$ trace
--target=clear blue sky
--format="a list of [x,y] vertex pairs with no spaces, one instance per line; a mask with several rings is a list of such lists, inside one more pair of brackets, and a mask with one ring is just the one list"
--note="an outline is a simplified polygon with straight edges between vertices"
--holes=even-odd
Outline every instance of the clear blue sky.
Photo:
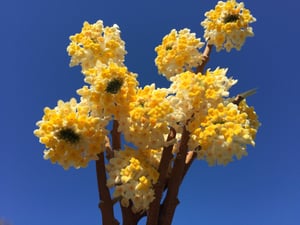
[[[80,31],[83,21],[95,22],[101,18],[109,27],[115,23],[120,26],[127,50],[126,64],[131,71],[138,73],[141,85],[156,83],[162,87],[166,84],[164,78],[158,75],[154,63],[155,53],[153,49],[172,28],[180,29],[188,27],[201,38],[204,31],[199,24],[203,19],[204,12],[212,8],[217,1],[191,0],[180,1],[160,0],[144,1],[132,0],[128,1],[120,0],[109,1],[95,0],[53,0],[49,1],[33,0],[13,0],[2,2],[0,7],[1,31],[1,83],[0,94],[1,98],[0,185],[0,218],[4,218],[15,225],[100,225],[100,214],[97,207],[98,201],[94,162],[86,169],[64,171],[60,166],[52,164],[42,158],[43,147],[33,133],[36,121],[41,119],[44,106],[54,107],[58,99],[67,100],[76,95],[75,90],[83,85],[82,76],[79,68],[69,68],[69,58],[65,49],[69,42],[68,36]],[[208,167],[204,161],[196,161],[182,186],[179,197],[181,202],[177,209],[173,225],[181,225],[185,223],[192,225],[300,225],[300,152],[299,137],[300,133],[299,72],[299,11],[292,1],[266,1],[243,1],[257,19],[253,26],[256,37],[247,39],[246,44],[239,53],[234,50],[230,54],[213,52],[208,67],[229,67],[228,73],[238,79],[239,83],[232,89],[233,95],[257,86],[259,92],[248,100],[249,104],[254,105],[262,123],[257,136],[255,148],[248,148],[249,156],[223,167]]]

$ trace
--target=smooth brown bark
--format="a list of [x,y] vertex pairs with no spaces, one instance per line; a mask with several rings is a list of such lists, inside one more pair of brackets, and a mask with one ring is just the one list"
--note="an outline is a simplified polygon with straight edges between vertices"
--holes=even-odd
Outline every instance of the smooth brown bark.
[[[154,185],[155,197],[155,198],[149,207],[147,222],[147,225],[157,225],[158,223],[160,208],[160,203],[162,196],[162,194],[165,188],[167,177],[168,171],[172,158],[173,160],[172,148],[173,150],[173,145],[171,145],[167,147],[164,147],[161,160],[159,166],[158,170],[160,175],[159,176],[158,182]],[[167,141],[170,141],[175,138],[176,134],[176,133],[175,129],[171,127],[170,132],[168,136]]]
[[125,207],[121,206],[122,215],[123,221],[122,225],[137,225],[139,221],[142,217],[146,215],[147,214],[141,213],[133,213],[133,211],[131,209],[132,204],[131,203],[129,207]]
[[207,44],[203,53],[203,60],[201,65],[196,68],[196,72],[199,73],[199,71],[202,75],[204,72],[204,70],[206,65],[209,60],[209,58],[213,45],[211,45]]
[[192,151],[189,151],[187,154],[185,162],[184,173],[183,171],[182,182],[184,178],[191,166],[193,162],[196,158],[197,155],[196,152]]
[[[114,202],[111,198],[110,194],[109,189],[106,185],[107,178],[106,174],[105,165],[104,154],[103,152],[98,155],[98,159],[96,162],[96,169],[98,189],[100,202],[99,204],[99,208],[101,212],[102,218],[102,224],[105,225],[120,225],[119,221],[115,219],[114,214],[114,210],[113,208]],[[112,158],[113,156],[113,150],[116,149],[120,149],[120,134],[117,129],[118,129],[118,125],[117,121],[114,121],[113,126],[113,128],[111,132],[112,140],[112,148],[109,142],[109,138],[106,138],[105,148],[107,153],[106,155],[108,159]]]
[[114,215],[113,204],[108,187],[106,185],[106,180],[107,180],[105,168],[104,158],[104,154],[103,152],[99,154],[98,155],[98,159],[96,162],[96,168],[97,180],[99,195],[100,204],[98,205],[101,212],[102,218],[102,224],[105,225],[119,225],[119,222],[115,219]]
[[175,160],[170,179],[169,178],[167,194],[162,205],[161,212],[159,219],[159,225],[171,225],[174,216],[175,210],[179,202],[178,198],[177,198],[179,190],[180,185],[184,174],[185,164],[187,153],[188,146],[187,146],[189,138],[190,133],[187,130],[185,126],[183,128],[182,137],[180,142],[179,151],[176,156]]
[[115,150],[120,150],[121,148],[121,134],[118,130],[118,128],[119,124],[117,120],[114,120],[113,123],[113,127],[111,131],[112,141],[112,149]]

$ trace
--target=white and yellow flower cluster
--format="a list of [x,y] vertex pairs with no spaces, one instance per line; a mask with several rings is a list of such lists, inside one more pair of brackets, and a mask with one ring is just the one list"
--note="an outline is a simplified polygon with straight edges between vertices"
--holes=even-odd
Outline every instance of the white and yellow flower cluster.
[[210,108],[206,116],[201,123],[199,127],[192,132],[189,147],[192,149],[197,149],[200,145],[200,150],[196,151],[199,159],[204,159],[211,165],[220,164],[225,165],[232,161],[233,157],[240,158],[247,155],[246,146],[248,144],[255,145],[254,141],[259,124],[255,112],[250,110],[245,101],[241,103],[242,107],[232,103],[224,105],[224,103],[220,103],[214,108]]
[[185,71],[189,71],[198,66],[202,63],[202,55],[199,49],[203,47],[204,43],[200,41],[200,38],[196,38],[195,33],[191,33],[190,30],[185,28],[178,32],[174,29],[167,35],[163,39],[161,45],[157,46],[154,50],[157,52],[157,56],[155,60],[156,65],[160,74],[163,74],[166,78],[170,79],[170,77]]
[[121,198],[121,202],[122,206],[127,207],[130,205],[130,200],[132,203],[132,207],[133,212],[138,212],[143,211],[148,209],[149,205],[154,199],[154,192],[153,185],[157,182],[159,174],[157,171],[159,163],[161,156],[161,151],[152,149],[146,150],[141,149],[137,150],[127,147],[124,150],[115,152],[115,156],[110,161],[106,168],[109,175],[107,182],[107,187],[115,187],[114,191],[113,196],[117,198]]
[[75,66],[79,64],[82,66],[82,70],[84,71],[95,66],[97,62],[102,62],[100,63],[106,64],[110,61],[112,61],[120,66],[123,65],[124,60],[124,56],[126,53],[125,47],[125,43],[120,37],[120,31],[118,26],[114,25],[111,27],[104,27],[103,21],[99,20],[93,24],[89,24],[88,22],[84,22],[83,27],[81,32],[74,35],[70,36],[71,44],[67,47],[67,51],[71,58],[70,66]]
[[100,116],[104,115],[109,117],[114,116],[114,119],[120,119],[120,117],[126,114],[127,116],[129,109],[129,103],[134,101],[136,98],[136,94],[138,83],[137,79],[137,74],[131,72],[124,66],[120,66],[113,62],[109,62],[108,64],[98,64],[95,67],[85,71],[85,81],[91,86],[85,86],[77,91],[78,94],[88,101],[91,105],[92,111],[95,115]]
[[76,168],[85,167],[88,165],[89,161],[97,159],[97,155],[103,150],[104,140],[107,133],[105,128],[107,121],[97,117],[89,116],[90,111],[87,102],[83,101],[79,103],[74,98],[67,102],[58,101],[58,105],[53,109],[46,107],[44,110],[44,115],[41,121],[36,122],[39,129],[35,129],[34,133],[46,147],[44,154],[44,159],[50,159],[52,163],[58,163],[66,169],[72,166]]
[[204,36],[208,42],[208,44],[215,45],[218,52],[219,51],[224,48],[229,52],[233,48],[240,50],[245,41],[246,38],[254,35],[250,23],[257,21],[251,14],[249,10],[244,7],[244,3],[238,3],[234,0],[229,0],[225,2],[219,1],[214,10],[211,10],[205,13],[206,18],[201,24],[205,30]]
[[160,148],[166,144],[165,135],[167,135],[169,131],[167,119],[168,115],[173,109],[169,102],[166,98],[168,94],[168,90],[163,88],[159,89],[159,88],[156,89],[154,84],[150,85],[147,85],[143,88],[138,88],[135,101],[129,102],[130,110],[128,115],[124,114],[123,115],[119,122],[119,130],[123,133],[126,140],[132,143],[136,146],[141,149],[149,149],[153,148],[155,149]]

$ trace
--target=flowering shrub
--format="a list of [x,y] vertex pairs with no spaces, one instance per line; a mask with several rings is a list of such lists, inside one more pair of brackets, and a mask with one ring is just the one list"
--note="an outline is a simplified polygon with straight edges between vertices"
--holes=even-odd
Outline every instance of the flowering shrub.
[[[206,18],[202,23],[206,44],[187,28],[178,31],[174,29],[162,39],[162,43],[155,48],[157,55],[155,62],[159,72],[171,82],[168,88],[156,88],[155,84],[140,87],[136,74],[128,70],[124,63],[125,43],[121,38],[119,26],[105,27],[101,19],[92,25],[85,21],[81,32],[71,36],[67,51],[71,58],[70,66],[81,65],[86,85],[76,91],[80,97],[79,103],[73,97],[69,102],[58,101],[58,105],[52,109],[46,107],[41,121],[37,122],[38,129],[33,132],[45,146],[44,158],[61,165],[64,169],[86,167],[90,161],[96,161],[98,182],[101,201],[99,206],[102,211],[103,225],[119,224],[112,214],[114,202],[120,202],[123,214],[124,224],[136,224],[144,216],[148,216],[147,225],[170,224],[177,204],[176,200],[180,184],[194,159],[205,160],[210,165],[226,165],[234,160],[247,155],[246,146],[255,144],[255,137],[260,124],[253,108],[247,105],[246,98],[252,91],[230,98],[230,88],[238,82],[227,75],[227,68],[204,69],[213,45],[218,52],[224,48],[229,51],[233,48],[240,49],[248,36],[253,36],[253,31],[249,24],[256,20],[245,7],[243,3],[238,3],[234,0],[230,0],[226,2],[218,2],[214,10],[205,13]],[[122,140],[131,145],[122,147]],[[109,188],[114,189],[111,197]],[[204,52],[199,50],[206,45]],[[162,200],[164,190],[167,193]],[[112,125],[112,131],[107,130]],[[108,160],[104,161],[104,154]]]

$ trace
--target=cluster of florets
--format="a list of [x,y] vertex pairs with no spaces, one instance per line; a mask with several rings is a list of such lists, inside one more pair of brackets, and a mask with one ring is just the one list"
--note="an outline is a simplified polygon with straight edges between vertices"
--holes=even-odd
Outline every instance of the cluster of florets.
[[128,115],[124,113],[122,117],[119,122],[119,130],[123,133],[126,140],[132,143],[136,146],[141,149],[149,149],[153,148],[155,149],[160,148],[167,144],[165,138],[169,131],[169,125],[167,119],[168,115],[174,110],[167,98],[168,93],[168,89],[158,88],[156,89],[154,84],[150,85],[147,85],[143,88],[139,88],[136,93],[136,100],[129,103],[130,109]]
[[157,182],[159,174],[157,171],[159,163],[161,156],[161,150],[148,149],[148,150],[141,149],[137,150],[131,148],[127,147],[121,151],[115,151],[114,157],[110,161],[106,168],[109,175],[109,179],[107,181],[107,187],[115,187],[113,195],[115,198],[119,198],[123,207],[128,207],[132,201],[131,209],[135,212],[139,212],[148,209],[149,205],[154,199],[154,192],[153,185]]
[[90,68],[89,70],[85,71],[85,82],[89,84],[89,86],[85,86],[76,92],[85,99],[90,102],[92,110],[94,114],[100,116],[104,115],[109,117],[114,116],[115,119],[119,119],[122,115],[127,113],[129,109],[129,104],[127,103],[134,101],[136,97],[136,92],[138,84],[137,78],[137,74],[128,71],[127,67],[119,65],[113,62],[109,62],[108,64],[98,64],[94,68]]
[[232,161],[234,156],[238,159],[247,155],[246,146],[248,144],[255,145],[254,141],[259,124],[256,115],[253,110],[250,115],[246,113],[249,108],[244,100],[241,107],[232,103],[225,104],[223,103],[219,103],[216,108],[210,108],[208,111],[206,116],[201,123],[199,127],[195,129],[192,133],[189,145],[190,149],[197,149],[198,145],[202,147],[197,151],[198,159],[205,159],[210,165],[219,164],[225,165]]
[[71,43],[67,48],[68,53],[71,57],[70,66],[75,66],[79,64],[81,65],[83,72],[87,69],[92,68],[99,62],[106,64],[110,61],[117,63],[118,65],[122,65],[124,61],[124,56],[126,53],[125,46],[125,42],[121,39],[119,27],[116,24],[111,27],[104,27],[103,21],[99,20],[93,24],[89,24],[88,22],[84,22],[83,27],[81,32],[74,35],[70,36]]
[[158,71],[169,79],[170,77],[183,72],[184,71],[191,70],[196,67],[202,63],[202,55],[199,49],[204,46],[204,43],[200,41],[200,38],[196,38],[195,33],[191,33],[190,30],[185,28],[178,32],[174,29],[167,35],[163,39],[161,44],[155,48],[157,55],[155,62],[158,68]]
[[89,115],[90,111],[87,102],[83,101],[79,103],[73,98],[68,102],[58,101],[58,105],[53,109],[46,107],[44,110],[44,115],[41,121],[37,122],[38,129],[34,130],[35,135],[40,138],[40,142],[46,146],[44,153],[44,159],[50,159],[52,163],[57,163],[67,169],[71,166],[78,168],[87,166],[89,161],[97,159],[97,155],[103,150],[103,145],[105,137],[107,134],[105,127],[107,125],[107,121],[100,118]]
[[245,41],[246,38],[254,35],[250,23],[257,21],[251,14],[249,10],[244,7],[244,3],[238,3],[234,0],[229,0],[226,2],[219,1],[214,10],[211,10],[205,13],[206,18],[201,24],[205,30],[204,36],[208,43],[216,46],[217,52],[224,48],[229,52],[233,48],[240,50]]

